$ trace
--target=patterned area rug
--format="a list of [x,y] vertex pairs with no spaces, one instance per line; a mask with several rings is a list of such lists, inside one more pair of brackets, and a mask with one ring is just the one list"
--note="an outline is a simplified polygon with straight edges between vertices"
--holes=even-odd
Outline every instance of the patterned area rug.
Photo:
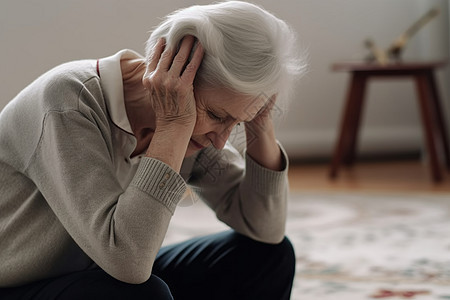
[[[340,299],[351,300],[374,299],[450,299],[450,195],[402,195],[323,193],[292,193],[290,201],[287,234],[293,243],[297,253],[297,267],[292,300],[332,300]],[[177,209],[166,238],[165,244],[180,241],[191,237],[219,231],[226,229],[225,225],[217,221],[211,211],[201,201],[193,205]]]

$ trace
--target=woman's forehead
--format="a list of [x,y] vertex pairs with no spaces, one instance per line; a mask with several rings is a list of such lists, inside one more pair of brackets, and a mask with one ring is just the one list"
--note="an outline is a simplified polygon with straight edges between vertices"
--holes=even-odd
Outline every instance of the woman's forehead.
[[241,111],[241,117],[242,121],[249,121],[253,119],[265,105],[266,103],[265,99],[262,97],[250,97],[252,98],[243,99],[242,103],[246,103]]
[[245,95],[246,94],[241,94],[222,92],[218,94],[218,97],[213,97],[214,101],[214,106],[227,113],[231,117],[239,121],[243,121],[243,122],[252,120],[258,113],[266,103],[267,99],[266,97]]

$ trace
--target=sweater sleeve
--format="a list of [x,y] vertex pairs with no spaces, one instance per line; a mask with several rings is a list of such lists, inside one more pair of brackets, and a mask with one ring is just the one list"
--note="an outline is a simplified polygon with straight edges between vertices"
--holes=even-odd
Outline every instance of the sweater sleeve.
[[288,168],[288,160],[284,148],[280,147],[285,164],[285,168],[281,171],[275,171],[264,168],[255,162],[250,156],[245,155],[245,160],[240,153],[228,144],[222,151],[209,148],[197,157],[195,170],[197,174],[192,181],[193,189],[215,212],[218,218],[236,231],[256,240],[271,243],[278,243],[283,239],[285,232],[288,186],[287,172]]
[[155,257],[161,245],[174,210],[186,188],[184,180],[166,164],[152,158],[143,158],[131,183],[126,189],[122,189],[116,178],[113,159],[108,144],[105,140],[105,133],[92,117],[83,114],[76,110],[48,111],[43,122],[42,135],[26,170],[27,174],[34,182],[63,226],[83,251],[110,275],[122,281],[133,283],[141,283],[149,278]]

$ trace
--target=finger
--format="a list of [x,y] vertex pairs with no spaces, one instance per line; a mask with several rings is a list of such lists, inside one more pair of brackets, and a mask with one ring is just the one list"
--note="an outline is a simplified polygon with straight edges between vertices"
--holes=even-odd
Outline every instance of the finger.
[[192,49],[194,45],[195,39],[193,36],[186,36],[182,39],[181,43],[180,48],[174,58],[171,66],[169,72],[173,74],[174,76],[179,77],[191,53]]
[[157,70],[168,71],[172,63],[173,57],[173,50],[168,47],[166,47],[163,52],[157,66]]
[[179,76],[182,69],[186,63],[193,45],[194,39],[192,36],[185,36],[181,42],[180,48],[174,58],[174,50],[168,47],[166,47],[156,68],[165,71],[169,71],[177,77]]
[[153,49],[149,59],[149,62],[147,67],[147,71],[149,72],[153,72],[156,68],[163,52],[165,47],[165,40],[164,38],[160,38],[157,42]]
[[264,112],[271,111],[272,109],[275,105],[277,94],[275,94],[273,95],[267,99],[263,106],[260,109],[258,113],[259,114],[263,113]]
[[275,94],[270,97],[266,101],[256,114],[254,118],[255,120],[257,117],[261,117],[266,115],[270,115],[274,106],[275,106],[277,95],[278,94]]
[[186,67],[181,77],[182,80],[186,82],[191,83],[193,82],[196,75],[197,71],[201,64],[204,54],[204,50],[203,46],[199,43],[197,43],[197,45],[191,60]]
[[278,94],[275,94],[271,96],[265,105],[267,111],[268,110],[273,110],[271,109],[275,106],[277,95]]

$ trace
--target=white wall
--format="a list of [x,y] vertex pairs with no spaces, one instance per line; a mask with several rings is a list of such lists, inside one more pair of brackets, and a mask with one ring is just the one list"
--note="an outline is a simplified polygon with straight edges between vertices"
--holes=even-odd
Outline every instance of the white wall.
[[[290,112],[278,126],[279,137],[291,155],[301,157],[328,156],[334,146],[348,79],[347,74],[330,72],[330,64],[338,60],[361,59],[367,54],[361,42],[367,37],[371,37],[379,44],[387,47],[390,42],[433,5],[440,5],[444,12],[412,39],[404,54],[406,59],[440,59],[449,57],[448,1],[444,0],[377,0],[330,0],[326,1],[308,0],[254,0],[289,23],[298,31],[303,47],[309,51],[310,70],[297,87]],[[58,64],[72,59],[95,58],[109,55],[122,48],[131,48],[142,53],[149,30],[159,23],[159,18],[178,8],[194,4],[205,4],[212,1],[186,1],[176,0],[154,1],[132,0],[55,0],[39,1],[1,0],[0,5],[0,109],[24,87],[41,73]],[[364,122],[361,144],[364,152],[416,150],[422,146],[421,130],[413,82],[402,80],[398,82],[375,82],[370,85],[368,102]],[[438,73],[443,99],[449,113],[448,68]]]
[[[448,57],[448,28],[447,1],[421,1],[399,0],[395,1],[347,0],[319,1],[304,0],[299,1],[288,10],[281,11],[284,17],[294,21],[309,49],[311,67],[310,72],[299,85],[291,116],[280,127],[280,136],[289,152],[296,156],[306,157],[315,156],[328,156],[333,149],[339,125],[349,77],[343,73],[334,73],[330,71],[330,64],[336,61],[362,59],[367,53],[362,44],[364,38],[371,37],[381,46],[387,47],[399,34],[435,4],[443,7],[443,13],[420,31],[410,42],[404,54],[404,59],[439,59]],[[422,131],[416,98],[414,83],[408,79],[394,82],[376,81],[370,84],[363,123],[361,143],[362,150],[367,153],[391,151],[401,152],[420,149],[422,145]],[[445,81],[442,70],[439,74],[441,91],[445,93],[442,99],[447,105],[450,99],[445,88],[448,84],[448,73]],[[447,118],[450,122],[448,105],[446,106]]]

